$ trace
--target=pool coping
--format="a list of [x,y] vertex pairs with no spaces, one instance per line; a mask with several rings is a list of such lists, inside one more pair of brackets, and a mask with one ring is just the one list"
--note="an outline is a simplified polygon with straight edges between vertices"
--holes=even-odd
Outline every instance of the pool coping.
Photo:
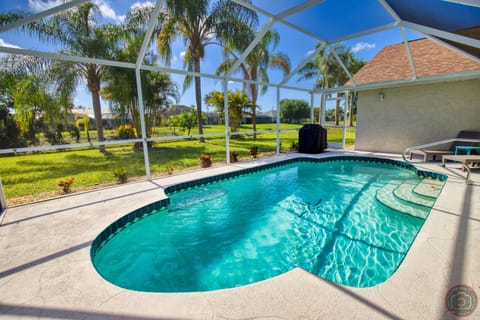
[[[89,249],[93,239],[112,222],[140,207],[166,198],[163,188],[176,183],[234,171],[300,156],[288,155],[271,159],[263,159],[156,179],[150,182],[139,182],[58,199],[7,209],[0,231],[0,249],[3,257],[0,262],[0,314],[9,317],[97,319],[98,318],[167,319],[254,318],[284,319],[343,318],[402,318],[429,319],[450,318],[445,306],[445,294],[451,286],[461,283],[474,287],[478,295],[480,283],[480,255],[477,246],[480,240],[480,176],[474,173],[475,185],[468,186],[462,180],[460,169],[423,166],[421,168],[450,176],[442,192],[404,261],[395,274],[385,282],[372,288],[354,288],[337,285],[313,275],[298,268],[276,277],[242,287],[208,292],[175,294],[167,293],[143,293],[119,288],[102,279],[91,266]],[[327,153],[308,157],[319,158],[344,154],[370,156],[375,154],[344,151]],[[480,310],[476,310],[472,317],[480,318]],[[398,159],[398,155],[379,156]]]

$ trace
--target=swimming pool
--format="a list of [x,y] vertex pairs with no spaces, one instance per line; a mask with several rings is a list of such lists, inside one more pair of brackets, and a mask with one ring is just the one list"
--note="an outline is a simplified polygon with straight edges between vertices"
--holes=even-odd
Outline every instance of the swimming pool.
[[92,264],[103,278],[123,288],[153,292],[180,292],[203,291],[235,287],[271,278],[297,267],[339,284],[357,287],[369,287],[385,281],[397,270],[422,226],[443,186],[446,176],[420,171],[411,165],[391,160],[354,157],[336,157],[320,159],[301,158],[177,185],[167,188],[168,199],[132,212],[105,229],[95,240],[91,249]]

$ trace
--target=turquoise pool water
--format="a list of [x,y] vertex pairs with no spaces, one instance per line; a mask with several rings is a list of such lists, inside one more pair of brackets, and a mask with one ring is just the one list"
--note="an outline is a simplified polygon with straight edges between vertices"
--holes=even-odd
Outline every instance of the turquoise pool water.
[[413,185],[422,180],[415,171],[390,164],[362,161],[330,161],[317,163],[300,161],[283,166],[206,184],[171,193],[169,205],[135,220],[118,230],[101,244],[92,254],[93,263],[98,272],[107,280],[121,287],[140,291],[161,292],[182,292],[203,291],[235,287],[263,280],[286,272],[296,267],[301,267],[316,275],[339,284],[357,287],[369,287],[385,281],[397,270],[424,222],[430,207],[415,205],[418,209],[426,214],[415,216],[394,210],[378,201],[378,193],[387,186],[401,186],[407,181]]

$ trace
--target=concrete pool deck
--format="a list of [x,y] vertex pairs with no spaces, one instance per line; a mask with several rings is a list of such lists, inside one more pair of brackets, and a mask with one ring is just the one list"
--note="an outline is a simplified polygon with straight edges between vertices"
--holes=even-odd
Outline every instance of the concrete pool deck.
[[[165,197],[162,187],[176,183],[304,155],[289,154],[169,176],[149,181],[133,183],[71,195],[56,199],[9,208],[0,218],[0,317],[15,319],[261,319],[454,319],[446,310],[445,297],[450,287],[461,284],[472,287],[480,299],[480,173],[474,169],[472,176],[473,184],[466,185],[459,165],[450,165],[444,168],[436,164],[421,167],[428,170],[447,174],[449,178],[440,196],[401,266],[385,283],[369,288],[354,288],[337,285],[298,268],[282,275],[243,287],[200,293],[142,293],[119,288],[102,279],[93,268],[90,258],[90,245],[97,235],[112,222],[137,208]],[[338,155],[381,155],[344,151],[322,153],[318,157]],[[480,319],[480,300],[477,307],[467,319]],[[394,154],[387,157],[398,159]]]

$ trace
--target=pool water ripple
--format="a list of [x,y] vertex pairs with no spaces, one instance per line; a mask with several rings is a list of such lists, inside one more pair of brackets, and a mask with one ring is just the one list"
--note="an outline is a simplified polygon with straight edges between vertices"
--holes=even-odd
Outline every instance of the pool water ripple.
[[274,277],[297,267],[301,267],[319,276],[339,284],[358,287],[374,286],[388,279],[399,267],[425,220],[397,212],[376,201],[376,192],[387,184],[400,184],[407,180],[421,180],[413,170],[382,163],[355,161],[316,162],[300,162],[183,190],[170,195],[170,205],[133,223],[119,232],[102,246],[92,257],[95,268],[107,280],[121,287],[140,291],[169,292],[203,291],[235,287]]

